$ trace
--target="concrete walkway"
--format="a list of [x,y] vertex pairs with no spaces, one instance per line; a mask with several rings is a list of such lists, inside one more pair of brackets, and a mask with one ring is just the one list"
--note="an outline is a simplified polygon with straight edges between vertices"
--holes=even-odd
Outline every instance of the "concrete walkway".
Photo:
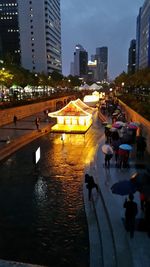
[[[83,187],[85,207],[89,227],[90,249],[91,258],[90,267],[98,267],[102,266],[106,267],[144,267],[150,267],[150,239],[146,232],[136,229],[135,234],[133,239],[130,239],[129,233],[126,232],[123,221],[124,219],[124,210],[123,205],[126,196],[122,196],[111,193],[111,186],[118,181],[128,180],[135,172],[143,172],[143,165],[148,166],[149,162],[149,157],[145,157],[142,162],[136,162],[134,148],[130,156],[130,168],[124,169],[120,169],[116,168],[114,159],[112,159],[110,169],[106,169],[104,166],[104,155],[101,148],[105,141],[104,135],[101,140],[95,157],[89,166],[86,167],[85,172],[93,176],[99,187],[101,195],[98,195],[95,189],[93,191],[92,205],[88,199],[87,194],[87,189],[85,185]],[[137,191],[134,195],[134,199],[138,205],[138,214],[135,221],[139,221],[143,216],[140,206],[140,199],[139,194]],[[101,202],[104,201],[104,205],[107,213],[107,218],[109,221],[109,227],[107,225]],[[113,253],[110,244],[113,238],[115,249]],[[109,230],[108,228],[111,228],[111,238],[108,234]],[[102,254],[103,260],[100,259],[100,251],[102,250]],[[100,230],[100,240],[98,237],[99,228]],[[113,259],[115,255],[116,260]],[[138,171],[136,168],[138,165]],[[94,215],[96,212],[96,218]],[[97,225],[95,222],[97,219]]]

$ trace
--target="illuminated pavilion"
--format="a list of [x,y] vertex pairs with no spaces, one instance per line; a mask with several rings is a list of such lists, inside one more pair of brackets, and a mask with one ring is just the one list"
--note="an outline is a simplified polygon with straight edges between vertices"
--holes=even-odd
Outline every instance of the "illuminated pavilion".
[[90,107],[85,104],[79,99],[78,99],[74,101],[70,101],[66,106],[59,110],[48,114],[49,117],[57,118],[57,124],[53,125],[51,129],[52,132],[69,133],[84,133],[88,130],[92,123],[92,115],[94,111],[94,109]]

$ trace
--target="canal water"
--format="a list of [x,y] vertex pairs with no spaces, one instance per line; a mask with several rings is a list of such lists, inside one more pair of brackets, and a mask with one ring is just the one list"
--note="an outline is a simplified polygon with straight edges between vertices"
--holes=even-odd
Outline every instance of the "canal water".
[[[0,259],[11,260],[54,267],[59,267],[63,266],[68,267],[89,267],[89,248],[88,231],[84,208],[82,189],[83,185],[83,173],[85,165],[86,151],[84,151],[85,142],[83,135],[66,136],[66,140],[62,141],[59,135],[51,135],[49,134],[33,142],[17,152],[4,162],[0,164]],[[41,158],[37,168],[35,169],[33,163],[33,154],[39,146],[41,150]]]

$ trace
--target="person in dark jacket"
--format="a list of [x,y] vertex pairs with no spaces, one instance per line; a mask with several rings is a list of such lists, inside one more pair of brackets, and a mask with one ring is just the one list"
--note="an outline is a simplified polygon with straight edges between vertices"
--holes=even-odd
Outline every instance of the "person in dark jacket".
[[134,237],[135,223],[135,218],[137,214],[137,206],[136,202],[133,201],[134,197],[133,194],[129,194],[128,200],[126,199],[124,203],[124,208],[126,209],[125,212],[125,223],[126,229],[129,233],[130,231],[130,237],[132,238]]
[[86,188],[87,186],[88,192],[89,202],[91,199],[91,195],[93,187],[94,189],[95,187],[98,193],[98,186],[95,182],[93,176],[88,175],[90,174],[85,174],[85,183],[87,183]]
[[17,117],[18,116],[14,115],[13,120],[15,127],[17,123]]
[[145,202],[144,211],[145,209],[145,219],[147,231],[149,238],[150,236],[150,197],[148,197]]

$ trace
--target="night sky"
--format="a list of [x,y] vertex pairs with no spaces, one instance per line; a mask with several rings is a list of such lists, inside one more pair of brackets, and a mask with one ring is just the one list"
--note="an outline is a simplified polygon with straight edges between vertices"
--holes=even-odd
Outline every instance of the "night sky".
[[108,74],[110,79],[113,79],[117,76],[123,71],[127,71],[128,55],[128,51],[131,39],[136,39],[136,19],[139,12],[139,8],[144,4],[144,0],[61,0],[61,8],[62,30],[62,51],[63,71],[63,75],[68,76],[70,73],[70,62],[73,61],[73,54],[75,50],[75,44],[81,44],[85,48],[88,53],[89,60],[91,59],[91,55],[96,53],[96,47],[107,46],[108,48]]

